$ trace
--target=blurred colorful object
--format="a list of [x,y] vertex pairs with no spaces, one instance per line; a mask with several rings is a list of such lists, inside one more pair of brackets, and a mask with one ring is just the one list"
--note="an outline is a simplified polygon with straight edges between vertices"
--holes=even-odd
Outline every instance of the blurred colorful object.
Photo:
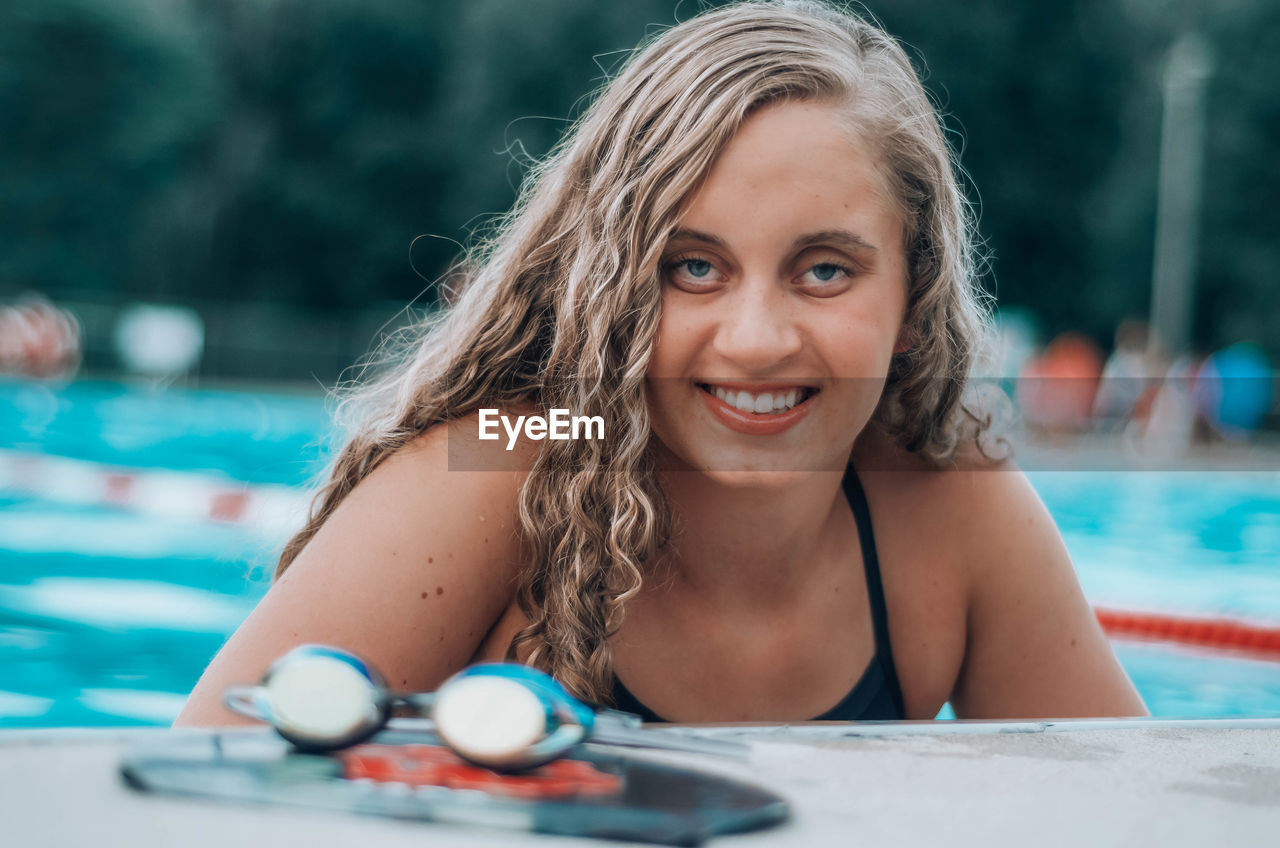
[[1257,428],[1270,408],[1272,396],[1272,376],[1269,363],[1258,346],[1250,342],[1240,342],[1210,355],[1198,373],[1194,392],[1197,409],[1203,418],[1222,435],[1229,438],[1245,437]]
[[1068,332],[1055,337],[1040,357],[1030,361],[1021,373],[1016,393],[1024,418],[1030,425],[1053,431],[1085,429],[1089,424],[1103,364],[1102,356],[1092,341],[1080,334]]
[[195,369],[203,352],[205,335],[203,323],[196,311],[183,307],[136,303],[127,308],[122,315],[116,328],[115,340],[120,359],[129,372],[158,378],[175,377]]
[[66,377],[72,375],[78,367],[81,353],[81,330],[79,322],[70,312],[56,307],[40,296],[32,296],[11,306],[0,306],[0,372],[38,378]]

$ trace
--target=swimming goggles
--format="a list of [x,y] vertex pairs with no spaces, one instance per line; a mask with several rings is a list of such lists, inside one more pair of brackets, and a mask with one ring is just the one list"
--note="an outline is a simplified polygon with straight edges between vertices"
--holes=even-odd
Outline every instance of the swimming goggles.
[[353,654],[333,647],[311,644],[298,647],[276,660],[256,686],[229,686],[224,692],[224,704],[236,713],[270,723],[282,737],[304,752],[328,752],[361,743],[389,725],[394,712],[432,718],[436,734],[455,754],[477,765],[498,770],[524,770],[550,762],[581,742],[664,749],[745,758],[750,748],[742,743],[698,737],[668,730],[642,729],[640,716],[614,710],[593,708],[570,695],[557,681],[537,669],[513,663],[484,663],[468,667],[445,681],[435,693],[392,692],[380,672]]

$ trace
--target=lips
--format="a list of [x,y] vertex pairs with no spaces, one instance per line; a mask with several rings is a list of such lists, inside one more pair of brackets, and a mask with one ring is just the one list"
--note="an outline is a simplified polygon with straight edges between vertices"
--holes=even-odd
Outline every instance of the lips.
[[696,383],[700,394],[714,418],[730,430],[747,435],[775,435],[790,429],[807,416],[821,391],[815,387],[793,383],[757,384],[746,385],[735,383]]
[[718,384],[699,384],[702,389],[742,412],[764,415],[783,412],[794,407],[812,394],[814,390],[805,386],[780,386],[770,389],[739,389]]

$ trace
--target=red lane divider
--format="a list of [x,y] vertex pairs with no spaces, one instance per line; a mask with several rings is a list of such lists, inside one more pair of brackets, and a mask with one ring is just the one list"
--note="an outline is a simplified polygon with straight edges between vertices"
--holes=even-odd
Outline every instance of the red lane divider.
[[12,493],[72,505],[108,507],[166,518],[248,525],[275,532],[297,526],[305,515],[310,494],[304,488],[277,484],[249,484],[211,472],[116,467],[73,458],[0,449],[0,493]]
[[[13,492],[70,504],[100,505],[164,517],[261,526],[274,532],[296,527],[307,512],[308,492],[284,485],[250,485],[205,473],[109,467],[90,461],[0,449],[0,493]],[[1247,653],[1261,659],[1280,662],[1280,626],[1255,624],[1229,619],[1196,617],[1095,608],[1096,617],[1107,635],[1163,641],[1191,646]]]
[[1247,652],[1269,660],[1280,661],[1280,628],[1257,625],[1229,619],[1206,619],[1151,613],[1130,612],[1095,608],[1095,614],[1104,631],[1110,636],[1128,636],[1210,648]]

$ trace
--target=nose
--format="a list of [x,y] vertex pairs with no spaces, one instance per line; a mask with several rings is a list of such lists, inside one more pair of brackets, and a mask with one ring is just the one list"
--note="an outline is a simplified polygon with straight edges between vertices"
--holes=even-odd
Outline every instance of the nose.
[[784,294],[773,281],[760,280],[737,287],[733,297],[725,304],[714,341],[715,351],[735,368],[750,373],[763,372],[784,363],[801,351],[802,339]]

